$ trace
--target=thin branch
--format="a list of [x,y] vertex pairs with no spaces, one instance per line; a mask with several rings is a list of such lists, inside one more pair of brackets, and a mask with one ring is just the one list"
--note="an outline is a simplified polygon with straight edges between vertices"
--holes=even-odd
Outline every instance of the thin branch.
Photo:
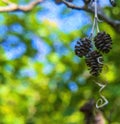
[[[103,12],[99,10],[98,12],[98,16],[108,23],[110,25],[118,32],[120,33],[120,21],[118,20],[114,20],[106,16]],[[62,0],[63,3],[68,7],[72,9],[81,10],[92,13],[94,13],[94,9],[91,7],[86,5],[86,4],[83,6],[77,6],[71,3],[72,2],[67,2],[66,0]]]
[[26,5],[20,5],[13,3],[8,0],[2,0],[2,3],[3,1],[6,5],[7,3],[7,6],[0,7],[0,12],[5,12],[18,11],[25,11],[26,12],[32,10],[35,6],[43,1],[44,0],[35,0]]
[[67,7],[78,10],[85,10],[86,8],[86,6],[83,6],[79,7],[81,6],[76,6],[70,2],[68,2],[65,0],[61,0]]

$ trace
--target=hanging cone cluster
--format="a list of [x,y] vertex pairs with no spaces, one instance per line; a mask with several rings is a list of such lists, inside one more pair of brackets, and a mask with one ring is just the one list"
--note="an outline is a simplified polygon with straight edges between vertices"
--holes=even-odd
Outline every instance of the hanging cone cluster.
[[84,39],[80,39],[75,46],[75,54],[80,57],[86,56],[89,52],[91,47],[91,41],[87,38],[82,38]]
[[[90,39],[86,38],[80,39],[75,46],[75,54],[80,57],[86,56],[85,57],[86,63],[89,68],[90,72],[93,76],[100,76],[98,75],[102,72],[103,64],[103,58],[101,52],[103,53],[107,53],[111,50],[112,46],[112,40],[109,34],[108,34],[104,32],[100,32],[95,36],[94,40],[94,44],[96,48],[94,50],[92,47],[92,41]],[[96,49],[98,50],[95,50]]]
[[91,52],[90,52],[86,58],[86,63],[90,70],[90,72],[93,76],[97,76],[101,73],[103,66],[103,58],[101,54],[97,51],[96,50]]
[[108,53],[112,47],[112,40],[109,34],[107,34],[104,32],[99,32],[95,38],[94,39],[95,45],[98,50],[104,53]]

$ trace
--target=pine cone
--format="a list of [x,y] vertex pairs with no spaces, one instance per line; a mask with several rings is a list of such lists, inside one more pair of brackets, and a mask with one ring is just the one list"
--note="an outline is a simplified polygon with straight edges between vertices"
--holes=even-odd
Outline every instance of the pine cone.
[[108,53],[112,47],[112,40],[109,34],[106,34],[105,32],[101,32],[97,34],[97,35],[94,39],[95,45],[97,49],[104,53]]
[[89,52],[91,47],[91,41],[87,38],[82,38],[84,39],[80,39],[75,46],[75,54],[80,57],[86,56]]
[[90,52],[86,58],[86,63],[90,70],[90,72],[93,76],[97,76],[101,73],[103,65],[103,58],[101,54],[97,51],[93,51],[91,52]]

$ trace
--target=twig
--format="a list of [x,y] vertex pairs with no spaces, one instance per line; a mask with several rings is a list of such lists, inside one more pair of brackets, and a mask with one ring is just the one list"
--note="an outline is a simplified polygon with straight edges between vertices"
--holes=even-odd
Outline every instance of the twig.
[[[103,12],[99,10],[98,12],[98,16],[100,17],[110,25],[118,32],[120,32],[120,21],[118,20],[114,20],[106,16]],[[83,10],[87,12],[94,13],[94,9],[90,6],[85,5],[83,6],[77,6],[71,3],[72,2],[67,2],[66,0],[62,0],[63,3],[68,7],[72,9],[81,10]]]
[[73,4],[72,3],[65,0],[61,0],[66,6],[72,9],[81,10],[85,10],[87,6],[86,5],[82,6],[77,6]]
[[26,12],[32,10],[35,6],[43,1],[44,0],[35,0],[26,5],[18,5],[14,3],[9,1],[10,0],[2,0],[2,3],[3,1],[6,5],[7,3],[7,6],[0,7],[0,12],[5,12],[18,11],[22,11]]
[[90,35],[91,40],[93,37],[94,31],[95,33],[95,27],[97,30],[97,32],[99,32],[99,28],[98,23],[99,22],[98,15],[97,4],[97,0],[94,0],[94,19],[92,29]]

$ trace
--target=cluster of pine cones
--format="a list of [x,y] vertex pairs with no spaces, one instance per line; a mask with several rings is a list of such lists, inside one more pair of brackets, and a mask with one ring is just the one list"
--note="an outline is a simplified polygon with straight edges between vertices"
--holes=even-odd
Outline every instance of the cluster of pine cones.
[[75,46],[75,54],[80,57],[83,57],[84,55],[86,63],[89,68],[90,72],[93,76],[100,76],[98,75],[102,72],[103,64],[103,57],[101,53],[107,53],[111,50],[112,46],[112,40],[109,34],[108,34],[104,32],[100,32],[95,36],[94,40],[94,44],[96,48],[97,49],[93,50],[92,43],[90,39],[88,38],[84,38],[79,40]]

